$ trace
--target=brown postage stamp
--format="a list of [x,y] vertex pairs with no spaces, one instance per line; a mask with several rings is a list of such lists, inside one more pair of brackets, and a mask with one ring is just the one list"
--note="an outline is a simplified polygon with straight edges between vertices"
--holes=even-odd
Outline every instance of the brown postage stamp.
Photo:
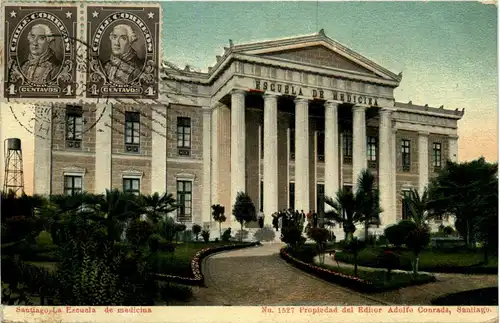
[[158,98],[159,31],[160,8],[154,7],[87,6],[87,13],[88,54],[89,66],[87,76],[87,87],[86,96],[92,98],[106,97],[119,98],[143,98],[154,99]]
[[4,52],[6,65],[4,69],[5,79],[3,86],[4,96],[10,98],[75,98],[75,45],[73,41],[76,32],[77,18],[77,8],[75,7],[53,5],[40,7],[28,6],[5,6]]

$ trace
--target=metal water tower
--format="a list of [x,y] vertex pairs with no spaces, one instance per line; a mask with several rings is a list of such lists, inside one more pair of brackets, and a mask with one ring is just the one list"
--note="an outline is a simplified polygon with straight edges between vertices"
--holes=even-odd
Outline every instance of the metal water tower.
[[4,185],[3,189],[5,193],[11,190],[17,194],[20,193],[24,193],[24,185],[23,162],[22,155],[21,140],[17,138],[9,138],[4,141],[5,168]]

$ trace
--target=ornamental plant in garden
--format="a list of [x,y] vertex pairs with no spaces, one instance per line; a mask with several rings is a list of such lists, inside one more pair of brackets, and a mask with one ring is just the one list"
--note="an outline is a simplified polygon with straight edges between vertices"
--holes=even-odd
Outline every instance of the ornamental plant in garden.
[[[241,226],[241,231],[243,231],[243,227],[245,223],[254,222],[252,221],[257,221],[256,210],[254,205],[249,195],[243,192],[238,192],[232,213]],[[243,237],[242,234],[240,237],[240,243]]]
[[192,231],[195,236],[196,240],[197,242],[198,240],[198,236],[202,230],[201,226],[197,224],[194,224],[192,227]]
[[225,207],[219,204],[215,205],[212,205],[212,210],[213,210],[212,214],[213,218],[219,225],[219,234],[220,234],[219,238],[222,239],[222,235],[221,224],[226,221],[226,218],[224,214],[225,212]]

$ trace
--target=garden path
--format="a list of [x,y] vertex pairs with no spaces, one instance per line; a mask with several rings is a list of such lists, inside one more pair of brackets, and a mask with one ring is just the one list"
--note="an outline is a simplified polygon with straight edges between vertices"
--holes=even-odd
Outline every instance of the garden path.
[[204,275],[207,288],[193,288],[195,299],[187,305],[224,305],[228,306],[289,305],[386,305],[385,302],[324,281],[301,271],[285,262],[279,255],[279,249],[284,245],[280,243],[271,243],[260,246],[219,253],[205,259],[202,265],[202,270]]
[[[381,301],[396,305],[431,305],[431,300],[440,296],[447,294],[483,288],[498,286],[498,275],[468,274],[429,273],[427,273],[433,275],[437,278],[437,282],[416,286],[412,286],[376,294],[376,298]],[[329,255],[325,255],[325,264],[331,266],[337,266],[337,264]],[[350,264],[339,262],[340,267],[354,268],[354,266]],[[358,266],[359,269],[370,270],[381,270],[370,267]],[[393,270],[393,272],[399,271],[405,272],[401,270]]]

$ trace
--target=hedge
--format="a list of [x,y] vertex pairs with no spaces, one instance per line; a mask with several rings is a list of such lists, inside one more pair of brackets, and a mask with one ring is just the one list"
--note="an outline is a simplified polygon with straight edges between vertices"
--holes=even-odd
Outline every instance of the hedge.
[[212,254],[218,252],[239,249],[260,245],[260,242],[252,242],[250,243],[243,243],[233,244],[209,248],[205,248],[198,251],[193,258],[191,262],[191,266],[194,277],[186,277],[164,274],[156,274],[157,279],[160,280],[183,284],[190,285],[201,286],[206,287],[205,285],[204,278],[201,271],[201,264],[203,259]]

